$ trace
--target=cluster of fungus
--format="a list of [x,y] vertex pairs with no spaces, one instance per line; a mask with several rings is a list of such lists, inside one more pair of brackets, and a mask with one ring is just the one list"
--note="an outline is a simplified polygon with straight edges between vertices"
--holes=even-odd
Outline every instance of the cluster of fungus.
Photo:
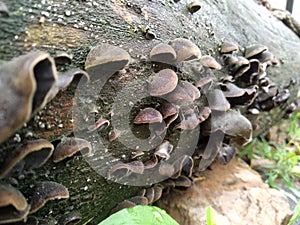
[[[287,88],[279,89],[267,75],[267,68],[279,63],[266,46],[258,45],[247,46],[244,51],[240,51],[237,45],[225,41],[220,48],[219,62],[210,55],[202,55],[197,45],[187,39],[177,38],[167,43],[159,43],[150,51],[149,60],[156,71],[148,77],[146,90],[151,98],[150,103],[139,102],[139,110],[132,114],[131,128],[147,129],[151,126],[154,130],[154,136],[163,136],[159,144],[152,149],[132,151],[130,159],[125,162],[120,159],[116,160],[106,171],[106,178],[118,182],[132,178],[139,179],[139,175],[148,175],[147,170],[166,178],[157,185],[144,184],[150,186],[136,196],[121,203],[111,211],[115,212],[125,207],[132,207],[138,204],[142,205],[154,203],[158,198],[153,196],[160,196],[164,188],[173,188],[184,190],[192,186],[195,178],[202,171],[208,168],[217,156],[226,165],[235,154],[237,147],[249,143],[252,139],[253,126],[247,118],[241,114],[241,110],[253,115],[259,115],[261,111],[267,111],[287,101],[289,97],[289,92]],[[87,58],[86,68],[92,79],[101,79],[101,75],[107,76],[101,81],[106,80],[111,75],[129,65],[130,59],[129,54],[119,47],[103,44],[92,49]],[[173,135],[183,132],[191,134],[197,130],[197,142],[191,154],[187,152],[182,154],[175,146],[179,143],[173,140]],[[108,142],[114,142],[128,131],[112,127],[108,137]],[[218,79],[213,75],[214,71],[220,71],[225,75]],[[107,128],[111,126],[108,120],[101,118],[105,125],[100,128]],[[105,49],[104,54],[95,55],[95,49]],[[155,137],[149,137],[149,143]],[[105,71],[106,66],[109,70]],[[118,57],[113,56],[115,53]]]
[[[247,144],[252,140],[253,124],[239,112],[243,109],[250,114],[257,115],[262,111],[267,111],[287,101],[290,93],[287,88],[279,89],[267,75],[267,68],[279,63],[264,45],[253,45],[246,47],[244,52],[238,52],[238,46],[229,42],[224,42],[221,47],[219,61],[209,55],[203,55],[196,44],[186,38],[177,38],[167,43],[158,43],[149,53],[149,62],[153,69],[147,78],[146,91],[151,100],[138,102],[138,109],[131,112],[130,128],[142,133],[150,127],[153,131],[148,139],[149,143],[160,137],[158,144],[151,149],[131,149],[126,160],[122,161],[122,157],[106,168],[105,179],[120,182],[133,178],[146,177],[145,188],[135,196],[120,203],[113,209],[112,213],[123,208],[151,204],[158,200],[166,188],[185,190],[192,187],[194,180],[200,172],[208,168],[217,156],[225,164],[231,160],[238,146]],[[124,49],[104,43],[92,48],[86,58],[85,71],[76,68],[66,72],[57,72],[55,64],[69,63],[71,58],[63,54],[53,58],[43,52],[35,52],[16,58],[0,67],[0,89],[5,92],[0,98],[0,141],[4,142],[60,91],[64,91],[77,75],[83,77],[87,86],[92,83],[106,85],[112,75],[116,74],[130,64],[131,57]],[[22,179],[29,176],[37,168],[41,167],[52,157],[53,163],[65,163],[67,159],[79,153],[90,158],[94,157],[97,151],[88,139],[76,137],[63,137],[59,143],[54,144],[44,139],[27,140],[5,156],[0,168],[0,224],[26,220],[29,214],[35,213],[50,200],[69,197],[68,188],[53,181],[42,181],[35,183],[25,194],[19,191],[17,185],[13,186],[8,182],[9,178]],[[88,113],[96,119],[81,130],[88,136],[96,133],[112,145],[130,131],[114,127],[112,121],[99,115],[98,107],[94,105]],[[79,214],[69,214],[61,218],[64,225],[82,219]],[[184,146],[178,147],[182,132],[185,134]],[[213,75],[214,71],[222,72],[224,76],[218,79]],[[194,146],[188,139],[188,135],[195,141]],[[154,174],[160,178],[151,180]],[[198,6],[190,5],[192,10]]]
[[[36,170],[44,165],[52,157],[54,162],[58,162],[81,151],[85,154],[91,154],[91,148],[89,143],[84,140],[64,138],[56,147],[49,140],[34,138],[32,137],[16,145],[7,152],[1,152],[2,156],[0,170],[0,224],[14,223],[19,224],[39,224],[38,219],[32,215],[43,207],[50,200],[69,198],[69,192],[67,188],[61,184],[53,181],[37,181],[33,179]],[[55,97],[58,92],[66,89],[74,79],[74,76],[83,76],[89,82],[89,77],[87,73],[79,69],[74,69],[64,72],[58,72],[55,66],[66,62],[70,59],[68,55],[58,55],[52,58],[49,54],[39,51],[28,53],[3,64],[0,68],[0,87],[2,94],[0,98],[1,105],[0,110],[1,119],[0,126],[0,143],[3,144],[19,129],[23,126],[52,99]],[[24,193],[19,190],[19,185],[25,180],[30,181],[32,178],[32,182]],[[75,220],[79,220],[80,215],[74,217],[63,224],[71,224]]]

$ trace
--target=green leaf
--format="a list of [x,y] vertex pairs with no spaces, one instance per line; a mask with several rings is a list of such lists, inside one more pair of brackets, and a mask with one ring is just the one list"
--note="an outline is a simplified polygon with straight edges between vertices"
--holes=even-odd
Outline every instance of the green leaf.
[[163,210],[157,207],[151,206],[136,206],[132,208],[127,208],[120,211],[110,216],[99,224],[97,225],[180,225]]
[[208,206],[206,209],[206,221],[207,225],[217,225],[216,222],[216,213],[214,209],[212,208],[214,207]]
[[294,210],[293,215],[290,220],[288,224],[289,225],[291,225],[300,219],[300,200],[299,200]]

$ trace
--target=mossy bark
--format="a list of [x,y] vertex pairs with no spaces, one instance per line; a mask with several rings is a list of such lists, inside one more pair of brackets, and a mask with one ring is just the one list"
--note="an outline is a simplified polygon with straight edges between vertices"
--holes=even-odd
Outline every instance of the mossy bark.
[[[57,69],[62,70],[74,67],[83,68],[86,56],[91,47],[103,42],[121,46],[129,52],[134,61],[131,71],[131,77],[122,81],[124,85],[130,80],[143,75],[151,65],[144,62],[143,58],[147,57],[152,47],[157,43],[166,42],[177,37],[189,38],[200,47],[202,54],[209,54],[219,59],[219,48],[221,41],[227,39],[238,43],[241,49],[250,44],[260,43],[268,46],[270,51],[281,61],[281,66],[269,68],[269,76],[280,87],[289,82],[291,78],[298,79],[298,74],[300,70],[300,39],[280,21],[275,18],[263,7],[257,5],[254,1],[240,0],[221,0],[215,1],[203,0],[201,10],[193,14],[189,13],[186,6],[189,1],[183,0],[177,3],[167,0],[135,0],[121,1],[117,0],[105,1],[72,1],[62,0],[38,1],[4,0],[10,11],[10,17],[0,16],[0,61],[6,61],[30,51],[41,50],[48,52],[53,55],[58,51],[67,51],[73,55],[73,63],[66,68],[61,66]],[[32,179],[18,181],[20,190],[25,192],[28,187],[36,181],[51,180],[61,183],[68,187],[71,195],[68,200],[51,202],[36,214],[42,218],[58,219],[60,215],[67,211],[78,211],[83,215],[82,223],[96,224],[107,216],[110,210],[119,202],[135,194],[139,187],[135,187],[109,183],[92,169],[86,161],[80,157],[75,157],[66,163],[54,164],[49,162],[42,168],[38,169]],[[28,132],[32,132],[34,138],[46,138],[52,141],[58,140],[64,135],[69,135],[73,133],[72,114],[72,103],[76,86],[74,85],[61,93],[40,112],[23,128],[18,133],[23,141]],[[257,121],[259,128],[256,133],[260,133],[282,118],[286,111],[279,107],[267,113],[263,113]],[[1,152],[2,158],[18,144],[12,138],[1,145]],[[152,40],[147,40],[143,32],[147,26],[155,33],[156,38]],[[290,87],[291,96],[289,102],[296,98],[298,85]],[[37,122],[43,117],[41,122],[51,124],[51,129],[41,128]],[[110,111],[107,107],[113,100],[108,98],[108,102],[103,105],[101,114]],[[39,18],[44,15],[46,20],[43,24],[39,24]],[[216,77],[224,75],[220,72],[215,72]]]

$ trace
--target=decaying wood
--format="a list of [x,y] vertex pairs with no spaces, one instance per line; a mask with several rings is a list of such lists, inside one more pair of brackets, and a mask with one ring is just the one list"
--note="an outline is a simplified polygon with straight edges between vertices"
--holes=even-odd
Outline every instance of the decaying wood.
[[[183,0],[177,3],[165,0],[97,1],[58,1],[54,0],[44,1],[33,0],[29,1],[13,0],[4,0],[10,11],[9,17],[0,15],[0,61],[6,61],[30,51],[42,50],[54,55],[59,51],[66,51],[74,56],[72,63],[68,68],[83,68],[85,59],[90,48],[95,45],[103,42],[120,46],[129,52],[133,60],[132,64],[124,77],[119,73],[120,89],[135,78],[143,75],[152,66],[144,62],[155,44],[168,41],[178,37],[188,38],[198,45],[203,54],[209,54],[220,60],[219,47],[222,41],[226,39],[237,43],[241,49],[248,45],[258,43],[268,46],[270,51],[279,59],[281,65],[269,68],[269,75],[276,84],[281,87],[289,83],[292,78],[298,80],[298,71],[300,71],[300,39],[280,21],[275,18],[263,7],[257,5],[254,1],[226,0],[215,1],[203,0],[201,10],[193,14],[189,13],[186,6],[189,1]],[[62,201],[49,202],[43,209],[37,212],[35,216],[52,221],[58,220],[64,212],[78,211],[83,216],[81,223],[87,223],[96,224],[107,216],[110,210],[119,202],[134,195],[140,187],[127,186],[108,182],[101,176],[95,172],[83,158],[75,157],[67,162],[55,164],[49,161],[46,165],[36,171],[32,179],[15,181],[19,189],[25,192],[31,184],[40,181],[50,180],[63,184],[69,189],[70,198]],[[32,138],[45,138],[54,142],[73,133],[72,107],[76,85],[72,85],[65,91],[58,94],[42,111],[37,113],[25,126],[6,142],[2,144],[0,153],[2,160],[21,141]],[[257,130],[255,135],[261,133],[285,115],[285,111],[278,107],[269,112],[262,113],[256,121]],[[291,97],[285,108],[296,98],[298,85],[290,86]],[[147,27],[155,34],[156,38],[152,40],[147,39],[144,32]],[[107,105],[101,105],[100,114],[106,115],[109,111]],[[113,101],[108,89],[108,105]],[[215,72],[216,77],[223,76],[222,72]],[[66,67],[58,67],[59,70],[66,70]]]

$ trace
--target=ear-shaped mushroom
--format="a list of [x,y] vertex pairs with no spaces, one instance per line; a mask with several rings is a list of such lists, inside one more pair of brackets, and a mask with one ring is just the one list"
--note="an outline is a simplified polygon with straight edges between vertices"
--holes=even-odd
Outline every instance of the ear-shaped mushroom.
[[201,5],[200,2],[196,1],[192,1],[194,2],[189,3],[187,7],[188,7],[189,12],[193,14],[194,13],[200,10],[201,9]]
[[36,184],[35,187],[30,190],[29,191],[27,195],[30,203],[30,213],[34,213],[44,206],[49,200],[61,199],[65,199],[69,198],[69,194],[68,189],[64,186],[58,183],[51,181],[44,181],[46,182],[41,182]]
[[21,169],[28,170],[40,167],[49,159],[52,154],[54,147],[50,142],[44,139],[39,139],[37,140],[29,141],[18,148],[6,158],[4,162],[1,166],[0,173],[0,178],[5,177],[8,173],[13,174],[20,171],[17,170]]
[[92,153],[92,147],[90,143],[86,140],[80,138],[72,137],[70,138],[63,138],[59,144],[56,147],[53,154],[53,162],[57,163],[69,157],[71,157],[77,153],[80,152],[84,155],[91,155]]
[[0,87],[1,91],[0,100],[0,113],[1,117],[0,128],[0,142],[1,142],[10,136],[26,122],[28,121],[32,113],[34,113],[45,105],[48,99],[49,92],[55,83],[57,78],[55,65],[53,59],[47,54],[43,52],[32,52],[14,59],[6,63],[0,67],[0,72],[1,80]]
[[110,215],[115,213],[123,209],[127,208],[131,208],[135,206],[136,206],[136,204],[128,200],[125,200],[121,202],[110,211]]
[[256,44],[248,46],[247,46],[245,50],[245,57],[249,59],[250,58],[252,58],[261,53],[268,50],[269,49],[265,46],[260,44]]
[[251,122],[237,111],[233,110],[227,110],[229,111],[218,114],[215,114],[208,122],[208,123],[205,122],[204,126],[202,128],[203,134],[208,135],[217,131],[221,131],[226,134],[232,137],[232,139],[240,145],[244,145],[248,143],[252,140],[252,131],[253,131]]
[[103,81],[105,81],[112,75],[116,72],[123,69],[127,65],[129,64],[130,60],[130,55],[126,51],[119,47],[104,43],[98,45],[91,49],[87,56],[85,64],[85,69],[91,77],[91,80],[95,81],[100,79]]
[[223,67],[211,56],[207,55],[203,56],[202,56],[200,60],[200,61],[202,65],[211,69],[218,70],[219,70]]
[[154,196],[154,190],[151,186],[150,188],[147,188],[144,195],[146,195],[144,196],[148,199],[148,203],[150,204],[153,202]]
[[150,95],[155,96],[159,96],[164,95],[172,91],[176,88],[178,82],[178,78],[176,73],[173,70],[169,69],[163,69],[150,78],[150,82],[149,83],[148,88]]
[[54,57],[53,56],[56,65],[70,64],[72,61],[73,56],[71,55],[66,52],[59,51],[59,53],[58,51]]
[[177,38],[169,42],[169,45],[171,45],[175,51],[177,56],[176,61],[177,62],[181,62],[187,60],[197,59],[201,57],[201,52],[199,48],[191,41],[187,39],[183,38]]
[[152,202],[156,202],[157,201],[161,198],[163,189],[160,185],[156,185],[153,187],[154,191],[154,197]]
[[251,87],[244,89],[240,88],[234,84],[232,83],[226,83],[224,84],[220,84],[220,86],[225,96],[232,106],[239,105],[248,105],[252,103],[255,98],[256,98],[257,94],[258,87],[255,85],[252,87]]
[[159,174],[163,176],[170,177],[174,174],[174,166],[170,164],[163,161],[161,161],[159,167]]
[[168,102],[164,103],[163,103],[159,109],[159,110],[161,113],[163,117],[163,119],[164,119],[175,114],[179,112],[179,106],[176,105]]
[[111,142],[115,140],[120,136],[122,132],[120,130],[114,129],[113,131],[112,129],[109,133],[109,141]]
[[79,77],[79,79],[83,78],[87,84],[88,81],[89,83],[90,78],[88,74],[84,71],[80,69],[76,68],[74,69],[72,69],[65,72],[59,72],[58,74],[57,81],[54,86],[53,86],[49,92],[49,97],[48,95],[47,101],[49,101],[54,98],[59,91],[63,91],[67,89],[70,84],[75,80],[75,78]]
[[182,175],[183,176],[181,176],[174,180],[175,184],[175,187],[181,187],[188,188],[192,186],[193,185],[193,181],[187,177]]
[[226,53],[231,53],[238,50],[238,46],[235,43],[227,41],[224,41],[221,46],[220,52],[223,54]]
[[261,63],[265,63],[269,62],[273,63],[272,62],[274,58],[274,56],[271,52],[267,51],[265,51],[255,56],[255,58],[261,62]]
[[158,159],[156,155],[153,155],[150,160],[144,163],[144,167],[145,169],[149,169],[153,168],[157,165],[158,161]]
[[206,106],[201,108],[200,108],[198,113],[197,116],[200,123],[206,120],[210,116],[211,112],[211,108]]
[[146,197],[142,196],[135,196],[128,199],[131,203],[132,202],[136,204],[134,205],[141,205],[145,206],[148,205],[148,199]]
[[220,89],[214,89],[210,91],[209,91],[206,96],[207,98],[208,104],[211,109],[211,110],[220,111],[226,111],[230,109],[230,105],[226,98],[225,97],[223,93]]
[[58,74],[57,85],[60,91],[64,91],[70,84],[75,78],[75,77],[79,77],[79,79],[83,78],[86,83],[89,82],[90,78],[88,74],[84,71],[80,69],[76,68],[74,69],[72,69],[65,72],[59,72]]
[[72,211],[72,212],[67,213],[63,215],[59,218],[58,223],[60,225],[73,225],[79,222],[82,218],[81,214],[80,213],[76,211]]
[[158,156],[167,160],[170,158],[170,153],[171,153],[173,149],[173,145],[168,142],[170,141],[163,141],[160,145],[159,144],[155,150],[155,153],[154,154]]
[[93,124],[88,127],[88,133],[90,133],[96,131],[98,129],[103,129],[107,128],[110,124],[109,120],[101,118],[98,120]]
[[189,108],[187,108],[183,113],[180,123],[175,126],[175,129],[180,128],[178,129],[187,130],[192,130],[196,128],[199,124],[200,122],[198,118],[198,113],[197,108],[193,109]]
[[216,132],[214,128],[214,130],[211,134],[209,140],[206,144],[205,148],[198,166],[198,171],[204,171],[207,167],[211,165],[211,164],[214,160],[220,150],[224,137],[224,133],[220,130],[216,130]]
[[113,178],[118,179],[128,176],[130,172],[132,172],[138,174],[143,174],[145,168],[143,163],[140,161],[133,161],[129,163],[123,163],[121,162],[114,165],[108,170],[107,175],[107,179],[110,180]]
[[213,81],[211,77],[206,77],[202,79],[195,84],[196,87],[201,89],[201,93],[205,93],[209,90],[210,90],[213,85]]
[[9,11],[6,5],[6,4],[1,1],[0,2],[0,13],[1,13],[6,16],[9,16]]
[[168,102],[162,104],[159,110],[161,113],[166,124],[166,127],[169,127],[170,124],[177,119],[179,111],[179,106],[176,105]]
[[149,107],[150,108],[146,108],[140,111],[136,117],[135,117],[134,122],[135,124],[139,124],[156,123],[161,123],[163,119],[161,113],[153,108]]
[[157,185],[154,186],[146,189],[144,194],[145,196],[148,200],[148,204],[151,204],[155,202],[161,198],[162,194],[162,190],[163,190],[161,186]]
[[220,151],[219,152],[219,158],[222,164],[224,164],[224,165],[229,163],[234,156],[236,152],[236,148],[232,146],[222,146]]
[[200,92],[197,87],[194,86],[194,85],[187,81],[179,81],[178,84],[174,90],[170,93],[164,96],[169,102],[191,102],[197,99],[201,96]]
[[174,49],[169,45],[164,43],[160,43],[154,47],[153,48],[150,53],[150,60],[155,62],[159,62],[171,64],[176,61],[176,53]]
[[189,177],[192,175],[192,172],[194,164],[193,160],[190,156],[186,155],[183,155],[183,156],[176,160],[173,165],[175,171],[171,178],[174,179],[178,178],[182,174]]
[[0,224],[4,224],[25,220],[29,212],[29,210],[30,206],[28,205],[26,200],[22,193],[13,187],[9,185],[0,184]]

